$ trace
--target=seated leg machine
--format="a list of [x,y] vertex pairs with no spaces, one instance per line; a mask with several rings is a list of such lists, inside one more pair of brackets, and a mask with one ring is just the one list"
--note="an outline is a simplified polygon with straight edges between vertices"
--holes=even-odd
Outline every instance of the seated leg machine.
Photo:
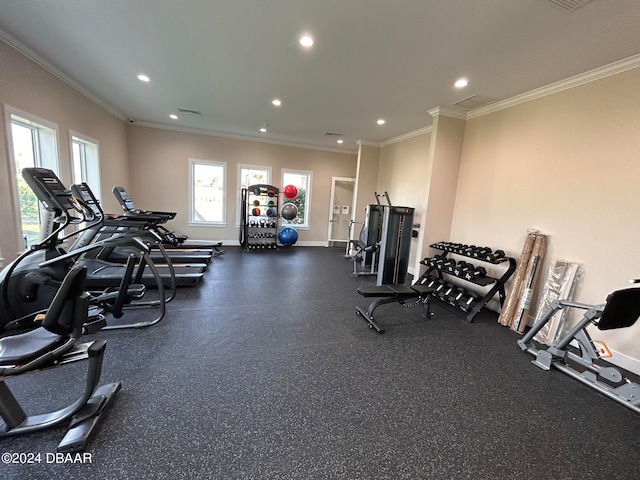
[[[518,343],[519,347],[535,357],[533,364],[544,370],[557,369],[630,409],[640,413],[640,385],[624,378],[620,371],[610,365],[602,365],[603,349],[598,349],[595,344],[600,342],[593,341],[585,328],[590,324],[594,324],[600,330],[608,330],[628,327],[634,324],[640,315],[640,287],[615,291],[608,296],[605,305],[590,305],[561,300],[554,301],[549,309]],[[568,332],[547,348],[536,346],[533,340],[536,334],[549,322],[556,312],[565,308],[577,308],[585,311],[581,320]],[[571,346],[577,343],[577,349]]]

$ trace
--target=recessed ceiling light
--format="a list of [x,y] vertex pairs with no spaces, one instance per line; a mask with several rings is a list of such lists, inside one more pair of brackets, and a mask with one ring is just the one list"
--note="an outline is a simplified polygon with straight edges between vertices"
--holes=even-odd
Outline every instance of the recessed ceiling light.
[[306,34],[302,36],[299,41],[301,45],[305,47],[309,47],[313,46],[314,42],[313,38],[310,36]]
[[337,142],[338,144],[342,144],[344,141],[342,139],[338,139]]
[[459,78],[454,84],[455,87],[458,88],[463,88],[467,86],[468,84],[468,80],[465,78]]
[[268,132],[267,131],[266,127],[261,127],[260,130],[260,132],[264,133]]
[[282,103],[281,100],[276,98],[277,99],[273,99],[271,103],[275,106],[281,106]]
[[378,119],[377,122],[378,125],[383,125],[387,122],[383,119]]
[[144,74],[140,74],[136,77],[141,81],[147,83],[150,81],[150,77]]
[[169,117],[174,120],[177,120],[178,118],[179,117],[175,114],[170,114]]

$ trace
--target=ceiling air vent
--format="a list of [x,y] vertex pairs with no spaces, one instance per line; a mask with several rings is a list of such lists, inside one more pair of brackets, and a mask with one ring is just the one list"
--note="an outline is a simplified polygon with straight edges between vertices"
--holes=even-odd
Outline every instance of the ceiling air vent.
[[466,109],[471,110],[493,102],[494,100],[488,97],[482,96],[477,94],[466,98],[454,103],[453,105]]
[[335,137],[339,137],[343,135],[344,134],[334,132],[330,132],[328,131],[323,134],[325,136]]
[[571,12],[584,5],[590,2],[592,0],[543,0],[547,3],[553,5],[562,10],[567,12]]
[[196,110],[183,108],[178,108],[178,111],[182,113],[186,113],[200,116],[202,115],[201,112]]

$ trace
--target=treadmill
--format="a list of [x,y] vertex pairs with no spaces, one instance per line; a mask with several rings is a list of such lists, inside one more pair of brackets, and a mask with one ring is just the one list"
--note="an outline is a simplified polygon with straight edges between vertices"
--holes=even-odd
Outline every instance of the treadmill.
[[116,186],[112,190],[115,197],[122,208],[125,215],[130,216],[156,217],[160,220],[155,228],[162,238],[166,247],[171,249],[176,248],[180,249],[185,248],[200,250],[204,249],[210,251],[213,256],[218,256],[226,253],[221,248],[223,242],[218,242],[210,245],[193,243],[191,244],[186,243],[188,237],[184,235],[177,235],[159,224],[172,220],[176,216],[176,212],[154,211],[141,210],[136,208],[134,203],[124,187],[120,186]]
[[[71,191],[74,197],[92,211],[97,220],[78,237],[74,246],[82,247],[96,241],[102,240],[118,234],[126,234],[138,237],[145,241],[152,248],[150,256],[156,266],[165,265],[170,263],[175,267],[190,267],[204,272],[211,258],[211,253],[176,249],[165,249],[160,238],[155,229],[159,220],[151,216],[129,216],[110,214],[105,214],[88,184],[84,183],[71,185]],[[127,256],[117,249],[101,251],[98,258],[118,263],[126,262]]]
[[[61,261],[73,262],[82,257],[79,261],[87,267],[87,289],[102,289],[119,286],[125,273],[126,265],[109,262],[99,258],[89,258],[90,252],[117,247],[123,242],[131,241],[131,235],[120,234],[109,239],[80,246],[74,243],[75,247],[66,252],[59,248],[59,254],[40,264],[46,266]],[[52,170],[43,168],[25,168],[22,173],[25,180],[32,189],[40,202],[51,212],[63,212],[63,216],[70,217],[74,216],[70,212],[77,211],[78,207],[77,201]],[[157,270],[163,285],[178,286],[194,286],[200,283],[204,275],[202,267],[195,268],[183,268],[169,265],[156,267],[141,260],[138,270],[134,276],[134,283],[142,284],[148,287],[158,287],[158,280],[152,270]],[[92,226],[86,226],[80,230],[81,234]]]

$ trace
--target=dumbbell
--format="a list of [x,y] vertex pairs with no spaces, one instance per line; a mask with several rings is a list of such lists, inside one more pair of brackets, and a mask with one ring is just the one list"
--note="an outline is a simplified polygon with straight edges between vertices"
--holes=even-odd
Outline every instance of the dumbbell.
[[427,287],[435,289],[437,286],[438,282],[440,282],[440,279],[436,278],[431,278],[427,280],[426,285]]
[[453,290],[454,286],[450,284],[446,284],[444,287],[437,290],[436,293],[437,296],[442,299],[445,299],[449,293]]
[[469,245],[464,248],[463,248],[461,253],[468,256],[472,256],[473,251],[478,247],[474,245]]
[[489,260],[495,262],[500,260],[506,256],[504,251],[502,250],[497,250],[487,256]]
[[477,258],[481,258],[486,256],[490,254],[491,252],[491,248],[487,247],[480,247],[473,251],[473,257]]
[[471,264],[466,262],[466,261],[460,260],[454,269],[453,273],[457,276],[461,276],[465,274],[468,270],[473,270],[474,266]]
[[424,259],[420,261],[420,263],[426,266],[434,266],[435,259],[431,257],[425,257]]
[[446,299],[451,305],[455,305],[458,298],[465,293],[464,289],[460,287],[455,287],[446,295]]
[[472,270],[467,271],[464,275],[464,278],[468,280],[473,280],[473,279],[485,277],[487,272],[485,268],[481,266],[477,266]]
[[453,247],[453,252],[455,253],[459,253],[463,251],[466,246],[465,244],[460,243],[456,243],[454,249]]
[[442,269],[442,267],[446,259],[445,257],[435,257],[432,262],[432,265],[439,269]]
[[434,292],[437,296],[441,297],[446,289],[449,288],[449,283],[445,281],[441,280],[440,280],[439,284],[435,287]]
[[449,271],[453,271],[456,265],[456,261],[453,259],[445,259],[442,264],[440,268],[443,270]]
[[469,311],[471,304],[479,298],[478,295],[473,292],[466,292],[460,296],[456,302],[456,306],[464,311]]

